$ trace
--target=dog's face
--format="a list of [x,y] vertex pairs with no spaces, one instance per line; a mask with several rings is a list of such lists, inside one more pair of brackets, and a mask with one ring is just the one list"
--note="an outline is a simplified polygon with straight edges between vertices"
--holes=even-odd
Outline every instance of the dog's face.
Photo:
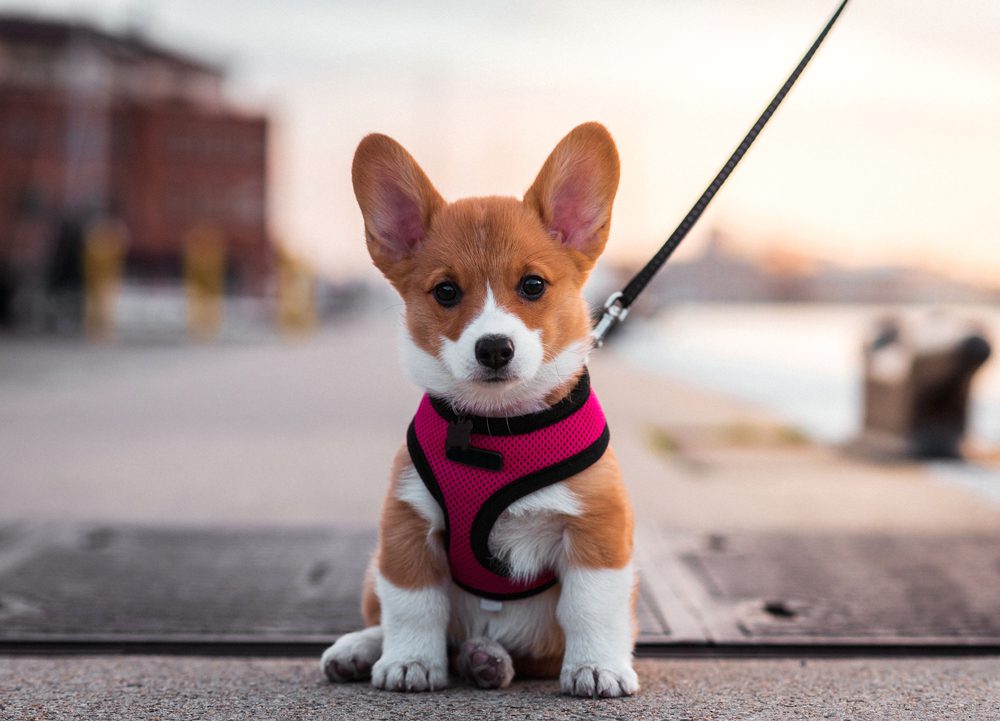
[[490,415],[511,415],[541,409],[548,395],[565,384],[582,365],[591,347],[590,317],[580,291],[606,242],[619,174],[617,151],[609,134],[600,124],[579,125],[556,146],[522,201],[502,197],[472,198],[446,204],[412,157],[397,142],[383,135],[368,135],[358,147],[353,164],[353,185],[364,217],[367,243],[371,258],[403,298],[406,311],[405,362],[415,381],[433,394],[448,399],[459,411]]

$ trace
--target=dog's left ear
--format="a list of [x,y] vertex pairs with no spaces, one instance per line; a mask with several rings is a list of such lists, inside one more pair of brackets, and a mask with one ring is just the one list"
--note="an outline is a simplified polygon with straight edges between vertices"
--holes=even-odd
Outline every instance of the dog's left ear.
[[368,250],[375,264],[395,285],[406,271],[406,262],[426,239],[434,215],[445,203],[424,172],[410,154],[397,142],[386,135],[372,134],[362,140],[356,151],[352,168],[352,177],[355,193],[364,218]]
[[619,180],[619,160],[615,144],[609,132],[600,124],[592,122],[578,126],[562,139],[547,159],[534,182],[525,195],[524,202],[538,214],[547,231],[566,246],[582,254],[588,261],[587,268],[593,265],[603,250],[608,238],[612,207]]

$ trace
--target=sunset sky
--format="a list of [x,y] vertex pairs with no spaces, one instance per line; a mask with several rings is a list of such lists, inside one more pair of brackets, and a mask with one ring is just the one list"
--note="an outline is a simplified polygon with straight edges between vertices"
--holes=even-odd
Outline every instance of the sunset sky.
[[[623,171],[608,253],[636,261],[654,251],[715,173],[834,9],[834,0],[677,0],[661,2],[334,2],[330,0],[0,0],[0,10],[25,9],[94,20],[112,30],[134,25],[158,41],[222,62],[230,71],[230,95],[242,105],[265,109],[274,120],[272,211],[274,233],[336,277],[354,274],[368,267],[348,172],[354,147],[366,132],[387,132],[409,148],[447,199],[479,194],[522,194],[558,138],[581,121],[598,120],[607,125],[619,144]],[[779,246],[847,264],[902,262],[1000,284],[1000,7],[996,0],[964,0],[958,4],[923,0],[853,0],[830,38],[681,252],[698,253],[711,226],[722,228],[747,254],[764,253]]]

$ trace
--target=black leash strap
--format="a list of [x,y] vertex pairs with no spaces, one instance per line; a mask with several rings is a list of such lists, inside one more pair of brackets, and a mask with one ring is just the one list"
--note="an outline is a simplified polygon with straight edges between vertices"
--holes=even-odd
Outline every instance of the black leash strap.
[[630,306],[672,254],[697,221],[720,188],[730,175],[798,79],[846,7],[848,0],[843,0],[804,56],[713,180],[652,259],[630,280],[623,290],[613,293],[605,302],[603,315],[593,330],[595,346],[600,347],[610,330],[626,318]]

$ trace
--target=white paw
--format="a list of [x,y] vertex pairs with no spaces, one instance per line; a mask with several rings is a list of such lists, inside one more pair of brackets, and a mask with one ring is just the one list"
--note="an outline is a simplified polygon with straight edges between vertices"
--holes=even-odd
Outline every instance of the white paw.
[[387,659],[383,657],[372,667],[372,686],[385,690],[411,692],[416,692],[440,690],[446,687],[448,681],[447,664],[445,658],[438,662],[422,659]]
[[563,693],[575,696],[595,698],[610,698],[634,695],[639,689],[638,678],[631,666],[627,665],[611,668],[595,664],[563,666],[560,676],[560,685]]
[[333,682],[345,682],[367,680],[371,675],[372,667],[382,654],[382,633],[380,627],[373,627],[341,636],[335,643],[324,651],[321,658],[321,668],[328,679]]

